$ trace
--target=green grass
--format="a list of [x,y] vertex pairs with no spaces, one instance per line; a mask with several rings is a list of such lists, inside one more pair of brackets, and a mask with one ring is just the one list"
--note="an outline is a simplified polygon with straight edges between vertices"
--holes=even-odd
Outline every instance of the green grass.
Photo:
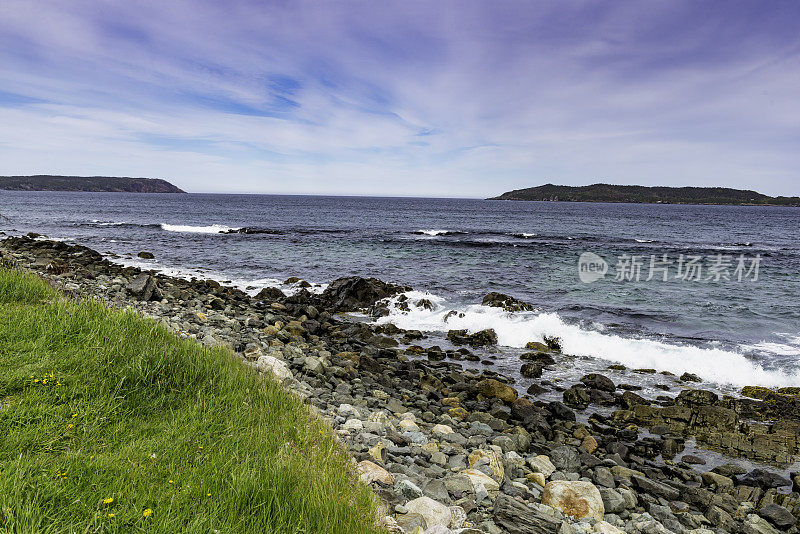
[[368,488],[359,483],[347,456],[326,425],[310,414],[306,407],[271,380],[262,379],[243,366],[232,353],[222,348],[206,349],[135,313],[113,310],[97,302],[67,300],[34,275],[17,270],[0,270],[0,401],[7,406],[0,410],[0,533],[203,532],[339,532],[348,533],[377,532],[374,500]]

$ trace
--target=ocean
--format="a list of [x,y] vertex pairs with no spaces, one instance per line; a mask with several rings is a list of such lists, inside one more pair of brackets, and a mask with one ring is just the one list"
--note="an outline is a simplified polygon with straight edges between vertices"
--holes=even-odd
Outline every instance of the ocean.
[[[291,293],[299,288],[282,282],[294,275],[315,285],[311,289],[320,292],[331,279],[352,275],[371,276],[412,287],[409,312],[396,308],[378,321],[428,332],[427,344],[446,345],[446,330],[494,328],[500,344],[482,358],[496,370],[517,377],[525,343],[555,335],[572,360],[542,377],[553,382],[574,380],[587,372],[601,371],[619,382],[638,384],[659,394],[669,394],[670,375],[630,371],[640,369],[700,376],[706,386],[733,395],[746,385],[777,387],[800,385],[800,208],[500,201],[443,199],[248,195],[19,192],[0,191],[0,229],[7,234],[36,233],[89,246],[122,263],[156,269],[172,275],[214,278],[254,293],[270,285]],[[533,304],[536,311],[513,313],[480,305],[489,291],[505,293]],[[424,297],[434,303],[434,310],[414,305]],[[142,250],[154,253],[154,261],[136,258]],[[629,371],[607,371],[610,364],[624,364]]]

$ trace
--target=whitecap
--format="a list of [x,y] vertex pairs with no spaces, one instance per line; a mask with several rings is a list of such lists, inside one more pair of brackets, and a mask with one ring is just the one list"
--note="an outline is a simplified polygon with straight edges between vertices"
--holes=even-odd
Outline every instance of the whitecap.
[[237,230],[240,228],[232,228],[227,226],[216,224],[205,226],[177,225],[163,223],[160,225],[163,230],[172,232],[191,233],[216,234],[221,233],[225,233]]

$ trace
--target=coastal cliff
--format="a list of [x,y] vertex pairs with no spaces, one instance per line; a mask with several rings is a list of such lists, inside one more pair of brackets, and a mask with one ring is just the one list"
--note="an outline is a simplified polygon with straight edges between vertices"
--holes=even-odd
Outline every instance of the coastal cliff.
[[34,175],[30,176],[0,176],[0,190],[29,191],[57,191],[80,192],[121,192],[144,193],[186,193],[168,181],[161,179],[99,176],[84,177],[79,176],[42,175]]
[[743,190],[720,187],[652,187],[632,185],[616,185],[600,183],[586,186],[566,186],[550,184],[510,191],[488,200],[560,201],[577,202],[643,203],[696,204],[721,205],[773,205],[800,206],[800,197],[787,197],[783,196],[773,197],[750,190]]

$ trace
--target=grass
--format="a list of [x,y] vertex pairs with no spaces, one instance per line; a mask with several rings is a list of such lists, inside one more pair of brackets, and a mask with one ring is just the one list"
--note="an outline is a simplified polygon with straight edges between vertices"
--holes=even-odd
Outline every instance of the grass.
[[375,502],[368,488],[358,482],[351,463],[326,424],[310,414],[307,408],[272,380],[264,380],[238,362],[234,354],[222,348],[206,349],[135,313],[113,310],[97,302],[68,300],[37,277],[24,271],[1,269],[0,274],[0,405],[0,478],[0,533],[201,532],[205,533],[332,532],[361,533],[381,531],[375,524]]

